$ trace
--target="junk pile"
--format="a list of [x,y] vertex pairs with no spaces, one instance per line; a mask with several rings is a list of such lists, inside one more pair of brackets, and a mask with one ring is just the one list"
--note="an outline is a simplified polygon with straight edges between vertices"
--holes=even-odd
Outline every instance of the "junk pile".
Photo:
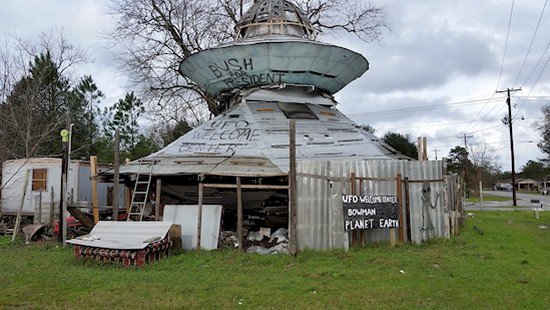
[[[271,228],[261,228],[257,231],[253,230],[248,232],[246,239],[243,241],[243,245],[249,253],[257,253],[262,255],[283,253],[284,254],[288,254],[288,233],[286,228],[280,228],[271,233]],[[220,232],[219,245],[220,248],[235,248],[239,247],[239,241],[236,233],[232,231],[224,231]]]
[[271,228],[260,228],[260,231],[249,231],[247,238],[247,252],[251,253],[255,253],[264,255],[271,254],[279,254],[277,253],[289,254],[288,247],[287,228],[279,228],[274,232],[270,234]]

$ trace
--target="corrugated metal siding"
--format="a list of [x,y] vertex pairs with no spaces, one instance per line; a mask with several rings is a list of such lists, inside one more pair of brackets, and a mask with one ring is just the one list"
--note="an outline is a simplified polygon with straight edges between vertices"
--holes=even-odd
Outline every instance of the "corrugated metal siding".
[[[403,180],[408,176],[409,182],[411,236],[412,242],[419,242],[436,237],[449,237],[449,231],[445,201],[451,200],[444,197],[445,190],[443,162],[438,161],[368,160],[366,161],[299,161],[297,167],[298,215],[298,245],[300,249],[310,248],[317,249],[347,248],[349,237],[343,226],[342,203],[341,194],[352,194],[350,176],[353,171],[358,178],[394,178],[397,174],[401,174]],[[397,190],[395,181],[366,180],[361,181],[356,180],[356,194],[365,195],[395,195]],[[366,242],[389,241],[389,230],[385,229],[364,230]],[[426,212],[430,217],[435,229],[428,232],[423,229],[423,205]],[[422,192],[423,184],[422,180],[432,180],[429,184],[430,191],[428,199],[422,200]],[[455,192],[447,191],[447,195],[451,195]],[[431,209],[430,204],[435,207]],[[403,196],[405,191],[403,186]]]

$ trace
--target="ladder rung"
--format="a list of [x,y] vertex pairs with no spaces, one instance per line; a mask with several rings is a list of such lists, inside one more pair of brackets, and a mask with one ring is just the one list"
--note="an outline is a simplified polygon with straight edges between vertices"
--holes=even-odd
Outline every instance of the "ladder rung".
[[147,194],[147,192],[145,191],[135,191],[134,194],[139,195]]

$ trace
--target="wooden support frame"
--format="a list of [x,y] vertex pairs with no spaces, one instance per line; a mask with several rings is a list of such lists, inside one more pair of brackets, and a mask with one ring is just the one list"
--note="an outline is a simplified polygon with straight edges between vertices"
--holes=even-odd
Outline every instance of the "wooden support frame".
[[[290,185],[268,185],[246,184],[242,184],[242,177],[257,177],[247,175],[245,176],[234,176],[236,179],[236,184],[201,183],[199,183],[198,203],[199,207],[199,216],[202,217],[203,192],[205,188],[230,189],[236,189],[237,199],[237,237],[240,241],[238,247],[240,251],[244,250],[243,241],[244,238],[243,233],[243,210],[242,191],[243,189],[260,190],[290,190]],[[200,223],[197,234],[198,238],[200,238]],[[289,237],[289,249],[291,241]],[[200,245],[200,240],[196,243]],[[289,196],[289,202],[291,200]],[[290,227],[290,221],[289,223],[289,229]]]
[[237,235],[239,242],[238,247],[240,251],[244,251],[243,242],[243,214],[242,193],[241,178],[237,176],[236,178],[237,192]]

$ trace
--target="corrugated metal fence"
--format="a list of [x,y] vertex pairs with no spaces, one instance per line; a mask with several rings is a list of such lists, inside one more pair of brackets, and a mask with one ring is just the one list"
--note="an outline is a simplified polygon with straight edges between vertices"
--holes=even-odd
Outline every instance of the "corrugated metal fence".
[[[401,175],[403,188],[400,199],[404,202],[402,212],[404,216],[402,228],[403,241],[418,243],[432,238],[447,237],[458,232],[458,220],[462,213],[461,191],[457,176],[445,176],[443,162],[437,161],[361,160],[363,161],[299,161],[297,167],[297,191],[298,195],[297,218],[298,249],[316,249],[321,250],[339,248],[349,249],[350,243],[357,244],[358,239],[362,243],[385,242],[390,240],[389,229],[376,229],[364,230],[353,236],[344,229],[342,194],[369,195],[397,195],[397,174]],[[356,186],[352,191],[352,181]]]

